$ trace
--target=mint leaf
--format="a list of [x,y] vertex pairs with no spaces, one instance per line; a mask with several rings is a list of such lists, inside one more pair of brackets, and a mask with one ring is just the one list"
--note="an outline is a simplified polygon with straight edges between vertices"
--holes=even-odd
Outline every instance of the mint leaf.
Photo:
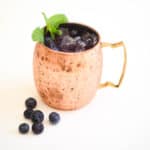
[[48,21],[49,23],[57,29],[61,23],[62,24],[68,22],[68,21],[67,17],[63,14],[57,14],[52,16],[48,19]]
[[44,43],[44,28],[37,27],[32,33],[32,40],[35,41],[42,43]]
[[49,31],[51,35],[52,39],[54,39],[56,34],[61,35],[62,34],[61,30],[58,29],[60,24],[62,24],[68,22],[68,21],[67,17],[63,14],[58,14],[51,16],[53,17],[47,18],[47,17],[45,13],[43,11],[42,15],[44,16],[45,24],[46,22],[46,27],[47,31]]

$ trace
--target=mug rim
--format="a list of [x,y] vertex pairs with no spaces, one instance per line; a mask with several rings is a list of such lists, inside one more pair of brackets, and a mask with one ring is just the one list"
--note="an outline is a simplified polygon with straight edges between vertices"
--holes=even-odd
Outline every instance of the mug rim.
[[93,50],[94,50],[95,47],[99,44],[100,44],[100,39],[101,39],[100,35],[97,30],[96,30],[92,27],[82,23],[70,22],[66,23],[67,24],[73,24],[82,26],[87,28],[93,31],[97,34],[98,38],[98,40],[96,44],[92,47],[88,49],[76,52],[66,52],[62,51],[54,50],[48,47],[42,43],[37,42],[37,44],[39,44],[43,46],[49,51],[55,53],[66,55],[74,55],[84,53],[89,52]]

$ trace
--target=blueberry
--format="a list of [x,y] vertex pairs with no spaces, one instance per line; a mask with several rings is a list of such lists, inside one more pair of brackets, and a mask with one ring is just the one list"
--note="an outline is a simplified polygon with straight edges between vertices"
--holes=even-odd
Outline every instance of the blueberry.
[[24,117],[28,119],[30,119],[33,112],[34,111],[30,108],[27,108],[24,112]]
[[46,36],[44,40],[44,44],[48,47],[50,46],[50,37]]
[[80,40],[78,40],[76,46],[76,51],[84,50],[86,46],[86,43],[84,41]]
[[26,98],[25,104],[27,108],[35,108],[37,104],[36,100],[34,98],[30,97],[27,99]]
[[96,44],[98,40],[98,36],[97,35],[93,33],[92,35],[91,33],[91,37],[93,41],[93,45],[95,45]]
[[60,120],[60,116],[57,112],[53,112],[49,114],[49,121],[53,124],[57,124]]
[[86,48],[89,48],[93,46],[94,45],[93,42],[92,38],[88,37],[90,38],[88,38],[85,40],[86,46]]
[[27,123],[23,123],[19,125],[19,132],[23,134],[27,133],[29,130],[29,125]]
[[87,40],[85,41],[87,45],[92,45],[93,44],[93,40],[91,38],[87,38],[89,39],[85,39]]
[[42,123],[35,123],[32,125],[32,129],[33,133],[38,134],[42,133],[44,129],[44,127]]
[[54,50],[58,50],[58,49],[54,41],[51,39],[50,42],[50,48]]
[[59,50],[58,49],[54,41],[48,36],[46,36],[45,39],[44,44],[48,47],[55,50]]
[[78,35],[78,31],[73,29],[73,30],[70,31],[70,35],[73,37],[77,36]]
[[34,110],[31,116],[31,119],[33,123],[40,123],[44,120],[44,116],[43,112],[39,110],[35,110],[35,112]]
[[91,35],[89,32],[84,32],[81,37],[82,40],[85,41],[92,36]]

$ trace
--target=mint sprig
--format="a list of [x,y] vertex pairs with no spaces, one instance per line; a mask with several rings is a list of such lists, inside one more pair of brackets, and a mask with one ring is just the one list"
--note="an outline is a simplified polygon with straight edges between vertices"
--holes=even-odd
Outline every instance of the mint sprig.
[[[46,14],[43,12],[42,14],[44,18],[46,25],[46,32],[48,32],[49,30],[52,39],[54,40],[56,35],[61,35],[62,33],[60,29],[59,31],[59,25],[65,23],[69,22],[68,21],[67,17],[63,14],[58,14],[54,15],[49,18],[47,18]],[[38,27],[33,31],[32,36],[32,40],[35,41],[42,43],[44,43],[44,28],[40,28]]]

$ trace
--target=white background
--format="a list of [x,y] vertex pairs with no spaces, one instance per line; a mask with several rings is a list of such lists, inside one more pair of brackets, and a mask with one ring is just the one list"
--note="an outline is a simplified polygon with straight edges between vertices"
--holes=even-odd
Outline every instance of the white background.
[[[96,150],[150,150],[150,58],[150,20],[149,1],[143,0],[88,0],[37,0],[0,0],[0,150],[28,150],[26,149],[46,150],[52,149],[53,150],[75,150],[79,149]],[[31,39],[31,35],[32,31],[35,27],[44,25],[44,20],[41,14],[42,10],[49,16],[58,13],[65,13],[68,17],[70,21],[79,22],[90,25],[99,31],[102,41],[115,42],[122,40],[125,42],[128,54],[128,61],[126,73],[122,86],[118,89],[109,88],[98,90],[96,96],[89,105],[77,111],[68,112],[58,111],[61,116],[61,122],[56,126],[49,125],[47,118],[45,120],[45,132],[38,136],[33,135],[31,131],[28,135],[20,135],[17,130],[20,123],[26,121],[23,117],[22,113],[25,109],[24,102],[27,97],[32,96],[38,99],[38,108],[43,110],[46,117],[53,110],[44,104],[39,97],[34,86],[32,70],[32,60],[35,43]],[[103,49],[104,55],[104,61],[103,80],[117,80],[121,71],[122,57],[121,48],[115,50],[107,49]]]

